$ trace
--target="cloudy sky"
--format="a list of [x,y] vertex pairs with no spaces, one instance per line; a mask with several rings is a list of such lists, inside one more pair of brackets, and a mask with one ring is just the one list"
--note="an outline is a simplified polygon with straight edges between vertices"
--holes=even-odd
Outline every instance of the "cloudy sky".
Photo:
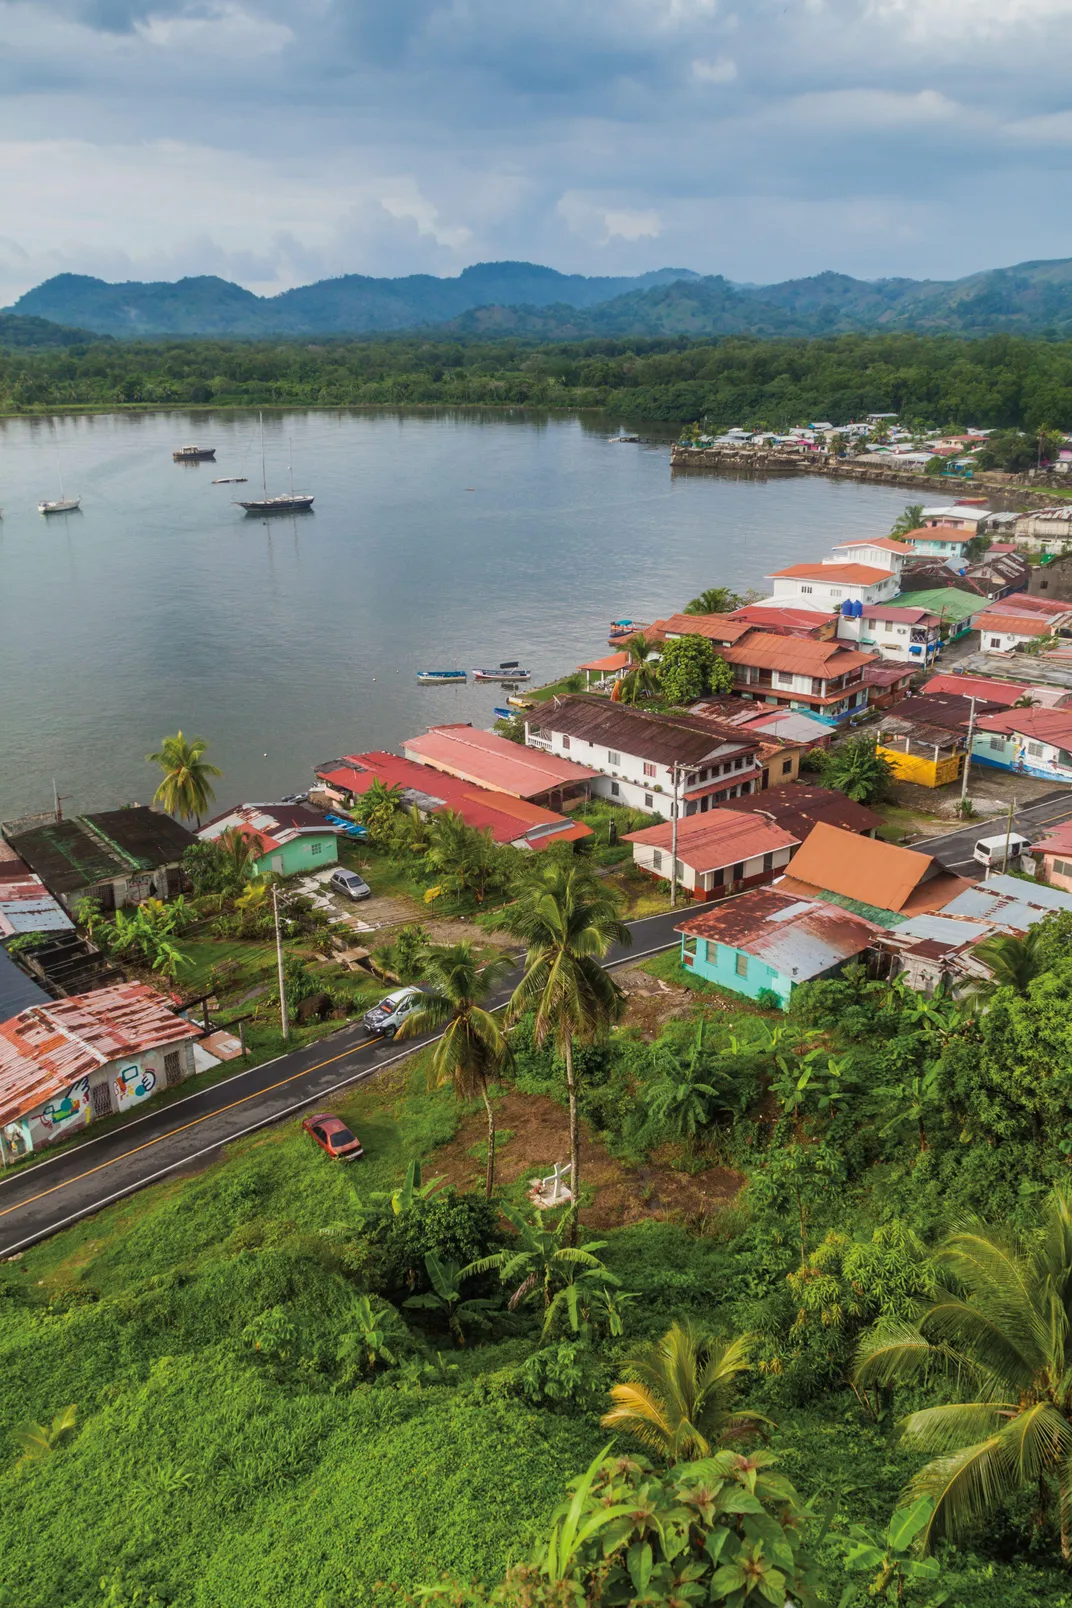
[[1072,166],[1071,0],[0,0],[0,304],[59,270],[123,279],[218,273],[265,294],[334,273],[455,273],[470,262],[518,257],[584,273],[623,273],[672,264],[762,282],[834,268],[862,276],[949,277],[1030,258],[1072,256],[1069,198]]

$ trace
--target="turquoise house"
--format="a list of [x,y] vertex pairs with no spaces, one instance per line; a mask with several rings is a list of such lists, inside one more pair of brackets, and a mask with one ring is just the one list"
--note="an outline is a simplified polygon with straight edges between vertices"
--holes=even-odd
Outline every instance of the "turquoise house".
[[204,841],[216,840],[229,831],[237,831],[255,842],[262,851],[255,862],[255,874],[288,876],[313,873],[337,863],[339,831],[325,822],[322,814],[307,804],[280,804],[245,804],[208,823],[197,835]]
[[681,963],[697,977],[754,1000],[762,993],[774,994],[786,1009],[795,988],[801,983],[831,974],[865,954],[879,928],[873,923],[838,906],[769,887],[750,891],[689,919],[676,929],[682,935]]

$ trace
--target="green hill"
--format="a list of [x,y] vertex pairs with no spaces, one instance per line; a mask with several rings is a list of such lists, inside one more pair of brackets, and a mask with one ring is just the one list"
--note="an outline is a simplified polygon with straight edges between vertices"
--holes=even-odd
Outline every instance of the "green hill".
[[88,329],[67,327],[38,316],[29,316],[0,312],[0,347],[37,349],[75,346],[98,340],[98,336]]

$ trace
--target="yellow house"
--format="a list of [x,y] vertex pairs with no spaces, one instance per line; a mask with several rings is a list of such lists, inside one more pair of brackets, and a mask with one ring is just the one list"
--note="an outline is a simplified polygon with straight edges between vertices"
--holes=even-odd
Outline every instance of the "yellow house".
[[893,714],[884,719],[877,735],[877,751],[889,762],[897,779],[931,788],[937,788],[956,781],[960,774],[965,739],[964,734]]

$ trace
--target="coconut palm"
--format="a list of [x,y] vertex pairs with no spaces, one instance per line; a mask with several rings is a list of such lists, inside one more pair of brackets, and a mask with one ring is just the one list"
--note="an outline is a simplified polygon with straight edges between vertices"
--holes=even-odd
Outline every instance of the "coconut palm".
[[656,645],[641,632],[637,632],[625,646],[631,661],[629,669],[616,686],[616,701],[635,704],[641,697],[657,693],[659,689],[659,680],[657,667],[651,656],[657,652]]
[[620,919],[616,897],[587,872],[576,866],[541,864],[534,868],[517,901],[500,915],[499,926],[527,943],[523,976],[510,1001],[507,1014],[512,1021],[533,1010],[535,1041],[542,1047],[550,1038],[564,1061],[569,1101],[571,1217],[571,1236],[575,1236],[581,1186],[578,1093],[574,1062],[574,1044],[598,1040],[621,1015],[625,996],[600,962],[612,944],[629,945],[632,935]]
[[740,606],[741,598],[726,586],[718,586],[705,590],[686,605],[684,613],[695,615],[720,614],[729,613]]
[[188,742],[180,729],[174,736],[163,738],[160,751],[147,756],[147,761],[158,765],[165,774],[153,797],[153,803],[160,803],[168,813],[177,814],[185,819],[194,818],[199,830],[202,816],[215,795],[209,778],[222,776],[222,772],[203,758],[208,746],[202,737]]
[[474,943],[466,941],[454,945],[429,948],[424,957],[425,988],[420,1006],[399,1029],[402,1037],[444,1029],[433,1053],[429,1070],[429,1084],[432,1088],[452,1084],[458,1097],[467,1102],[479,1096],[485,1105],[488,1129],[488,1152],[486,1174],[486,1198],[491,1198],[494,1186],[495,1150],[495,1119],[487,1085],[499,1075],[510,1058],[509,1045],[497,1019],[485,1006],[490,994],[514,964],[510,956],[496,956],[481,968]]
[[1047,968],[1039,953],[1039,945],[1043,935],[1041,925],[1030,928],[1021,938],[1010,934],[993,934],[974,947],[973,954],[987,966],[991,973],[991,979],[976,985],[972,991],[977,994],[988,994],[1003,986],[1011,987],[1016,993],[1025,994],[1029,984]]
[[1044,1203],[1035,1233],[990,1227],[974,1219],[947,1237],[935,1253],[943,1287],[916,1324],[882,1323],[860,1344],[856,1372],[856,1386],[888,1386],[947,1373],[960,1400],[912,1412],[902,1424],[903,1443],[933,1457],[910,1482],[910,1496],[933,1496],[935,1509],[921,1537],[925,1551],[941,1536],[955,1537],[1004,1510],[1016,1492],[1030,1491],[1045,1512],[1056,1504],[1062,1556],[1072,1562],[1072,1192],[1056,1188]]
[[227,871],[237,885],[244,885],[256,878],[256,862],[263,856],[264,851],[258,839],[251,833],[240,827],[232,827],[221,833],[215,842],[227,861]]
[[770,1421],[748,1410],[735,1410],[732,1404],[736,1381],[748,1368],[749,1336],[723,1342],[705,1334],[690,1322],[675,1322],[661,1339],[634,1354],[624,1364],[624,1380],[609,1391],[615,1405],[601,1418],[602,1426],[630,1433],[668,1463],[704,1459],[729,1442],[760,1433]]
[[919,528],[923,515],[924,504],[907,505],[892,527],[889,534],[891,538],[897,539]]

